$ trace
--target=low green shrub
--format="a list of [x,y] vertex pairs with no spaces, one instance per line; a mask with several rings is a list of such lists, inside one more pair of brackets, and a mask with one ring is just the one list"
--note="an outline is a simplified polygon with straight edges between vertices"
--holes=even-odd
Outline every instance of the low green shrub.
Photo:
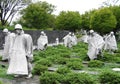
[[53,61],[57,58],[56,57],[55,55],[51,56],[47,56],[49,57],[45,58],[53,63],[55,62]]
[[96,84],[96,83],[89,74],[83,73],[68,73],[64,79],[63,83],[66,84]]
[[114,57],[114,61],[117,63],[120,63],[120,53],[115,53],[113,57]]
[[43,58],[39,56],[34,56],[33,58],[33,62],[39,61],[39,60]]
[[71,72],[71,70],[67,67],[61,67],[63,66],[59,67],[57,71],[56,72],[60,74],[66,75],[66,74]]
[[73,49],[76,49],[83,48],[87,50],[88,46],[87,44],[83,42],[79,42],[77,45],[73,46]]
[[50,49],[45,51],[46,55],[46,57],[52,56],[55,55],[59,55],[60,53],[58,50],[50,48],[52,49],[50,51]]
[[1,82],[0,80],[0,84],[3,84],[2,80]]
[[67,58],[59,57],[56,59],[55,58],[55,63],[60,64],[66,64],[68,60]]
[[48,67],[43,65],[37,64],[35,64],[35,65],[32,72],[34,75],[42,75],[40,74],[48,70]]
[[120,49],[119,49],[113,52],[117,53],[120,53]]
[[78,54],[74,52],[72,53],[71,53],[70,57],[73,58],[80,58],[80,56],[78,56]]
[[55,55],[47,57],[48,60],[51,60],[52,63],[57,64],[66,64],[66,63],[68,60],[68,58],[61,57],[60,55]]
[[65,53],[61,52],[60,55],[62,57],[66,58],[70,58],[70,54],[72,53],[68,52],[63,52]]
[[113,59],[115,59],[114,55],[107,52],[106,51],[101,59],[98,59],[105,62],[115,62],[115,60]]
[[79,58],[71,58],[70,57],[69,62],[76,62],[74,61],[78,62],[81,62],[82,64],[82,60]]
[[82,51],[84,52],[79,52],[78,51],[77,56],[79,56],[80,59],[87,61],[89,57],[88,57],[86,53],[88,52]]
[[101,84],[120,84],[120,74],[117,73],[112,71],[105,71],[103,72],[99,75],[99,79]]
[[104,66],[104,62],[97,60],[91,60],[90,62],[89,60],[88,67],[100,67]]
[[53,72],[44,72],[46,73],[42,73],[40,77],[40,84],[60,84],[60,82],[63,78],[63,76],[57,73]]
[[52,65],[51,61],[43,58],[41,59],[40,59],[34,64],[38,64],[46,66],[51,66]]
[[46,58],[44,57],[46,57],[46,55],[45,51],[37,51],[39,52],[34,55],[40,57]]
[[72,62],[67,62],[67,64],[66,64],[68,68],[70,68],[76,70],[80,70],[84,67],[83,66],[81,62],[74,61]]
[[8,67],[1,64],[0,65],[0,78],[12,79],[11,80],[14,78],[13,75],[8,75],[6,74],[7,70]]

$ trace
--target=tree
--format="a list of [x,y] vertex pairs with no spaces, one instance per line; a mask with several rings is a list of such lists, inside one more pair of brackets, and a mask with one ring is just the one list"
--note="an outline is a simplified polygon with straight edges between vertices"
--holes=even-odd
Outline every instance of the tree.
[[113,13],[116,18],[117,22],[116,29],[115,27],[116,32],[118,30],[120,30],[120,6],[111,6],[109,7],[110,9]]
[[27,8],[22,10],[21,13],[22,17],[20,19],[21,24],[22,24],[26,27],[31,28],[35,28],[39,29],[42,28],[53,27],[54,20],[55,19],[53,14],[52,16],[52,14],[53,10],[54,12],[55,6],[53,6],[53,5],[46,2],[40,2],[42,1],[34,3],[33,3],[28,6]]
[[82,18],[81,17],[79,13],[80,12],[67,11],[68,12],[62,11],[56,18],[56,23],[55,21],[56,29],[65,30],[75,31],[76,29],[80,29],[81,27]]
[[[0,0],[0,16],[1,24],[2,26],[6,25],[10,24],[13,18],[18,11],[22,8],[24,8],[24,6],[26,6],[29,2],[30,4],[31,0]],[[10,20],[9,22],[7,21]],[[7,23],[8,23],[9,24],[7,24]]]
[[84,12],[86,13],[82,15],[82,29],[89,30],[90,28],[90,21],[92,14],[97,10],[91,10],[93,11]]
[[117,22],[115,17],[112,12],[113,11],[111,11],[107,8],[104,8],[100,9],[93,14],[91,18],[91,23],[90,21],[91,25],[91,29],[93,29],[98,32],[102,34],[107,33],[111,31],[115,28],[116,28],[116,26]]
[[110,6],[114,6],[120,2],[120,0],[107,0],[103,2],[103,6],[108,6],[109,7]]

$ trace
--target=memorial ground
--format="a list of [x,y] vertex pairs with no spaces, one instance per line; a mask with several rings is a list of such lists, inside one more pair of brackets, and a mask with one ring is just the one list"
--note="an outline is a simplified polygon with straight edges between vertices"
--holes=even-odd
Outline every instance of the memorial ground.
[[[117,78],[118,77],[119,79],[120,75],[119,73],[112,70],[114,68],[120,68],[120,64],[119,66],[120,60],[120,43],[118,43],[118,51],[115,52],[115,54],[111,54],[108,52],[104,51],[104,57],[101,58],[101,57],[97,60],[89,61],[87,55],[86,56],[87,50],[87,44],[80,42],[75,46],[74,46],[71,48],[67,48],[62,45],[56,46],[52,46],[54,47],[49,46],[45,51],[34,51],[34,59],[33,63],[34,67],[33,72],[34,77],[30,79],[20,78],[14,78],[13,76],[7,75],[6,76],[6,72],[8,65],[8,63],[6,63],[0,62],[0,79],[3,83],[4,84],[54,84],[52,83],[57,84],[57,83],[64,84],[71,84],[74,82],[75,82],[74,84],[81,81],[81,76],[83,76],[82,79],[85,79],[85,80],[82,80],[83,83],[87,79],[88,81],[86,82],[91,82],[97,84],[101,84],[100,81],[104,82],[103,81],[99,79],[100,75],[103,71],[105,71],[110,74],[113,73],[111,76],[111,77],[108,75],[109,77],[109,82],[111,78],[113,82],[113,83],[111,82],[110,84],[120,84],[118,83],[113,81],[114,80],[118,81],[120,82]],[[119,76],[114,75],[114,73],[117,73]],[[81,73],[85,73],[84,75]],[[108,80],[108,79],[104,79],[104,80]],[[90,84],[92,83],[88,83],[86,84]],[[74,78],[75,76],[76,78],[76,79]],[[79,77],[79,73],[80,75]],[[87,77],[85,78],[83,77]],[[112,73],[109,73],[110,72]],[[104,75],[105,77],[105,74]]]

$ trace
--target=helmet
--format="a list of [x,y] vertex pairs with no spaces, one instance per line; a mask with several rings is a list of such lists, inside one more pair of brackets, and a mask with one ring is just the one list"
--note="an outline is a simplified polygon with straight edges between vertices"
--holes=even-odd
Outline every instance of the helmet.
[[110,34],[114,34],[113,30],[112,32],[111,30]]
[[90,33],[93,33],[94,31],[95,30],[90,30]]
[[44,34],[44,31],[41,31],[41,34]]
[[70,35],[71,35],[71,32],[67,33]]
[[56,38],[57,42],[59,39],[60,38]]
[[6,28],[2,31],[4,32],[8,32],[8,29]]
[[22,26],[20,24],[16,24],[15,27],[15,29],[22,29]]

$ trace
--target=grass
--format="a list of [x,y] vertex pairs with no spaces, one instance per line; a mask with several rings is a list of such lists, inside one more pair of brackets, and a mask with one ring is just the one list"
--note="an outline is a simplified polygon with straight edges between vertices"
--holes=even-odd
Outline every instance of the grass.
[[1,78],[13,79],[13,76],[12,75],[8,75],[6,74],[7,70],[7,67],[2,67],[2,65],[0,65],[0,78]]

